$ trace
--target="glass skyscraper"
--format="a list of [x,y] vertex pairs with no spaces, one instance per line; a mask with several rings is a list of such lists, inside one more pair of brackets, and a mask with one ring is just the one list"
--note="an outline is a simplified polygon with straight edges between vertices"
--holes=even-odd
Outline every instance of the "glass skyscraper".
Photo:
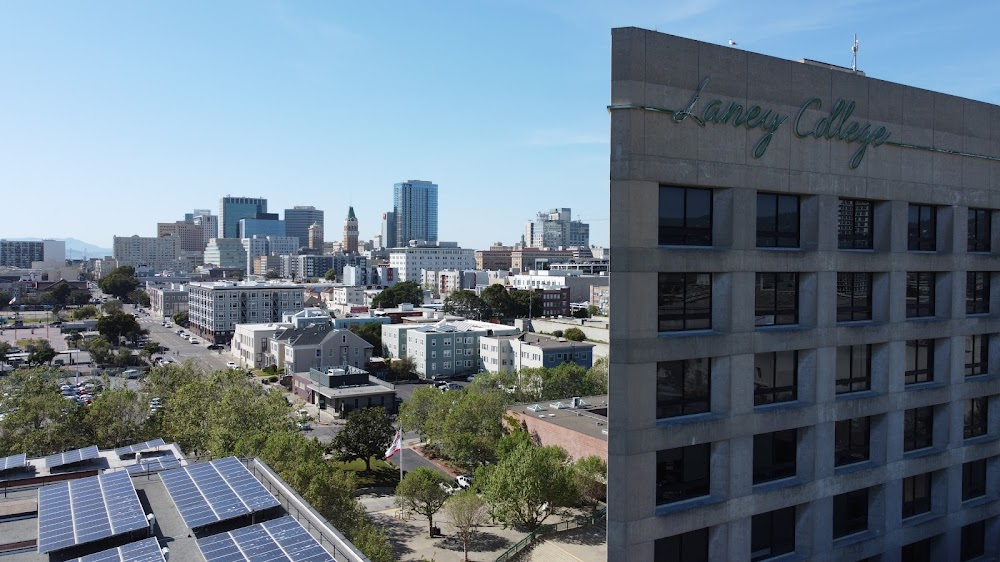
[[267,200],[263,198],[255,198],[226,196],[222,198],[220,202],[219,227],[219,238],[235,238],[239,237],[238,229],[240,220],[246,218],[254,218],[259,214],[267,213]]
[[394,184],[393,201],[393,209],[395,220],[395,239],[387,241],[387,245],[398,247],[406,246],[410,240],[424,240],[428,242],[438,242],[438,186],[432,182],[416,180],[408,180],[404,182]]

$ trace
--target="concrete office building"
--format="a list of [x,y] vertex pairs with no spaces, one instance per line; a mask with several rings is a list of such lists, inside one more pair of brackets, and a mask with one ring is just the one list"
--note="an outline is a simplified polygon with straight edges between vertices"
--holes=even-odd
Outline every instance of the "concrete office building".
[[276,255],[281,256],[293,254],[298,250],[298,243],[296,239],[282,236],[255,236],[253,237],[240,239],[246,255],[246,260],[243,265],[245,271],[252,272],[254,259],[261,256],[265,256]]
[[240,238],[213,238],[208,241],[204,252],[203,263],[206,265],[213,265],[222,268],[239,268],[246,271],[246,264],[248,259],[246,250]]
[[[277,214],[266,214],[276,218],[246,218],[240,219],[238,229],[239,237],[244,238],[263,237],[267,236],[276,237],[286,237],[286,226],[285,221],[276,219]],[[301,241],[296,237],[296,245]],[[296,246],[295,250],[299,249]]]
[[313,206],[297,206],[290,209],[284,209],[284,219],[287,236],[298,238],[300,244],[305,245],[309,239],[309,235],[308,228],[314,224],[318,224],[322,233],[324,222],[324,211],[317,209]]
[[869,78],[848,69],[802,61],[794,62],[634,28],[612,31],[611,144],[611,313],[608,560],[760,560],[779,556],[797,560],[996,560],[1000,546],[1000,336],[1000,263],[1000,107]]
[[64,241],[51,240],[31,241],[0,239],[0,266],[28,269],[32,267],[32,263],[37,262],[65,265],[66,253]]
[[397,270],[399,275],[399,281],[421,282],[422,270],[438,271],[448,269],[474,269],[475,265],[474,250],[459,248],[456,242],[412,242],[405,247],[393,248],[389,254],[389,266]]
[[267,213],[267,198],[256,198],[227,196],[220,199],[220,211],[218,219],[218,238],[241,238],[239,231],[239,220],[246,218],[254,218],[260,213]]
[[281,321],[283,312],[301,310],[303,306],[304,292],[303,287],[298,285],[253,282],[243,283],[219,281],[221,282],[196,282],[188,285],[189,294],[188,309],[190,329],[202,337],[215,343],[227,343],[232,339],[236,324],[272,323]]
[[176,260],[179,254],[178,239],[171,237],[162,238],[152,237],[142,237],[136,235],[129,237],[113,237],[113,256],[119,266],[131,266],[137,269],[144,266],[153,271],[160,271],[174,268],[177,264]]
[[571,208],[559,208],[537,213],[535,221],[526,224],[524,234],[524,243],[528,246],[539,248],[578,247],[589,247],[589,225],[578,220],[572,220]]
[[157,223],[157,238],[164,238],[170,237],[177,240],[177,250],[183,252],[196,252],[203,253],[208,239],[204,237],[205,231],[202,225],[198,225],[193,222],[183,221],[177,221],[169,223]]
[[393,247],[404,247],[412,240],[421,240],[432,243],[438,241],[438,186],[432,182],[417,180],[409,180],[394,185],[393,198],[393,211],[395,230],[394,240],[390,240]]

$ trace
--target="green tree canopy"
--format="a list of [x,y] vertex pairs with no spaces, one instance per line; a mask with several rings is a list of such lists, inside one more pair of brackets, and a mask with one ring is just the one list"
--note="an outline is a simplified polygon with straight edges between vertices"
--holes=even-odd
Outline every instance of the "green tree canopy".
[[149,307],[151,303],[150,298],[148,294],[145,290],[140,289],[136,289],[128,293],[127,298],[129,302],[137,304],[144,307]]
[[371,407],[351,411],[347,416],[347,422],[345,426],[335,437],[333,441],[333,447],[339,451],[341,459],[348,462],[355,459],[362,459],[365,463],[367,472],[371,472],[371,456],[382,456],[392,441],[394,430],[384,409],[380,407]]
[[373,306],[377,308],[394,308],[403,303],[410,303],[416,306],[423,305],[423,290],[416,282],[404,281],[387,288],[377,295],[373,300]]
[[332,281],[336,280],[337,276],[336,270],[331,268],[327,270],[324,274],[324,279]]
[[130,266],[120,266],[107,275],[102,277],[98,284],[100,288],[104,293],[112,295],[121,300],[126,298],[128,294],[135,290],[139,284],[135,274],[134,268]]
[[95,443],[101,448],[115,448],[125,445],[143,441],[148,437],[146,422],[149,417],[149,408],[142,400],[138,392],[127,388],[108,389],[95,398],[92,404],[86,411],[86,420],[95,437]]
[[123,312],[123,306],[121,301],[116,299],[109,299],[108,301],[104,302],[101,306],[102,311],[106,314],[115,314]]
[[70,312],[70,318],[74,320],[79,320],[98,317],[100,313],[95,305],[87,304]]
[[[462,391],[447,410],[440,430],[443,449],[446,455],[461,465],[471,468],[495,461],[497,443],[504,434],[502,419],[506,411],[507,399],[503,392],[496,389],[486,389],[479,387],[472,387]],[[448,392],[449,400],[442,402],[448,405],[454,393]]]
[[530,445],[516,447],[496,464],[480,468],[476,474],[476,479],[480,484],[484,498],[491,504],[493,513],[503,522],[534,530],[549,516],[554,509],[575,504],[579,493],[575,485],[572,469],[566,465],[567,453],[559,447],[539,447]]
[[373,355],[382,357],[383,349],[381,332],[382,324],[377,322],[369,322],[367,323],[350,325],[349,330],[357,335],[369,343],[373,345]]
[[73,401],[63,398],[55,381],[45,369],[17,369],[10,375],[0,378],[0,395],[4,396],[0,410],[4,415],[0,423],[0,457],[24,452],[30,457],[43,456],[85,445],[88,438],[87,432],[79,429],[84,426],[82,409]]
[[570,327],[564,331],[563,336],[566,340],[581,342],[585,340],[586,336],[584,332],[580,329],[576,327]]
[[443,308],[444,312],[451,313],[473,319],[480,319],[485,313],[488,318],[489,314],[486,305],[474,292],[466,290],[461,290],[454,292],[445,299]]
[[89,353],[93,362],[99,365],[109,365],[113,361],[112,348],[111,344],[104,336],[99,336],[89,341],[86,345],[86,349]]
[[442,485],[447,483],[448,479],[442,474],[432,469],[425,467],[419,467],[406,474],[396,489],[398,499],[402,505],[427,518],[429,526],[429,536],[433,536],[432,532],[434,515],[442,508],[449,496]]
[[472,490],[464,490],[454,494],[446,500],[444,509],[456,530],[456,535],[463,545],[464,555],[464,560],[468,562],[468,545],[478,531],[478,527],[486,522],[487,511],[485,502]]
[[514,316],[520,318],[529,317],[538,317],[542,315],[543,309],[541,296],[533,291],[515,289],[511,291],[511,298],[514,304],[512,312]]
[[492,284],[481,292],[480,297],[485,305],[489,310],[489,316],[492,318],[505,319],[514,317],[514,302],[509,291],[504,285],[498,284]]
[[28,352],[27,362],[31,365],[39,366],[47,364],[56,357],[56,353],[47,340],[43,339],[31,339],[27,340],[18,340],[22,349]]
[[572,464],[574,481],[582,499],[591,504],[596,506],[598,502],[604,500],[606,496],[607,476],[607,462],[597,456],[593,455],[578,459]]
[[135,318],[130,314],[120,312],[101,317],[97,323],[97,331],[115,345],[121,337],[132,340],[139,337],[143,332]]

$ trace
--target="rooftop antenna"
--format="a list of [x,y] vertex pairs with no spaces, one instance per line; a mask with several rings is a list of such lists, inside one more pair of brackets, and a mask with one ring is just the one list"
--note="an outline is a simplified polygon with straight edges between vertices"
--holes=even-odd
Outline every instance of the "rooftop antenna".
[[854,42],[852,47],[853,57],[852,67],[852,71],[856,73],[857,71],[857,56],[859,45],[858,38],[857,40],[857,35],[855,32],[854,37]]

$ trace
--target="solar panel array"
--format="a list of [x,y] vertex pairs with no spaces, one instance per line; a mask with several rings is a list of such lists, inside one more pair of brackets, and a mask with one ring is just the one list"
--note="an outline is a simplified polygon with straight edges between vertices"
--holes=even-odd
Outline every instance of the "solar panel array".
[[130,477],[127,472],[116,472],[41,487],[38,491],[38,551],[43,554],[145,528],[148,524]]
[[158,447],[165,446],[165,441],[161,438],[157,438],[157,439],[138,444],[122,447],[115,449],[115,453],[121,458],[127,455],[154,449]]
[[152,472],[157,472],[180,467],[180,461],[171,455],[166,456],[154,457],[141,459],[137,464],[126,467],[126,471],[132,474],[138,474]]
[[205,463],[201,463],[178,469],[161,472],[160,477],[186,525],[191,529],[278,506],[279,503],[236,457],[228,457]]
[[93,554],[76,559],[76,562],[166,562],[156,537],[152,537],[143,540]]
[[45,457],[44,463],[47,468],[51,468],[98,458],[99,454],[98,447],[95,445],[88,447],[59,453]]
[[203,538],[197,540],[198,547],[207,562],[253,562],[262,561],[277,562],[281,561],[300,562],[335,562],[334,558],[325,550],[307,530],[292,517],[285,516],[270,521]]
[[0,458],[0,472],[24,467],[26,464],[26,454],[20,454],[2,458]]

